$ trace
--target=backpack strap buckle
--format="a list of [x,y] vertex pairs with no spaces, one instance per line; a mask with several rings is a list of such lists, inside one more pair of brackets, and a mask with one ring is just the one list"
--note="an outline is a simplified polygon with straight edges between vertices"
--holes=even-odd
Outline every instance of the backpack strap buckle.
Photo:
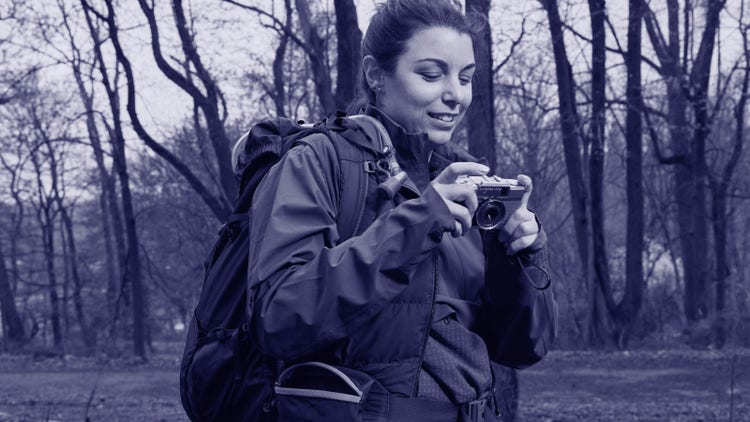
[[381,175],[387,178],[391,176],[390,170],[390,166],[389,162],[386,158],[382,158],[374,161],[372,160],[367,160],[363,162],[364,172],[368,173]]
[[481,399],[475,400],[467,403],[461,406],[460,417],[459,421],[466,422],[485,422],[485,412],[487,408],[487,401],[486,397]]

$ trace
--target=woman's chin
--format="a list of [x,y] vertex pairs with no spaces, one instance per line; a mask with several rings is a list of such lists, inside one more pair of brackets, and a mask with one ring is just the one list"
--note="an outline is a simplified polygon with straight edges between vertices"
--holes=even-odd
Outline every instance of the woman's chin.
[[442,145],[450,142],[451,138],[452,132],[438,131],[428,131],[427,133],[429,141],[433,144],[438,145]]

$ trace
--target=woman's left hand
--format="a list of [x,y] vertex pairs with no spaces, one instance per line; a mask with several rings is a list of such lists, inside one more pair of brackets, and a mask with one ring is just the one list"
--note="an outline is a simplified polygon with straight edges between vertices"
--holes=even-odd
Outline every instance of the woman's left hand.
[[534,213],[528,210],[527,205],[533,186],[531,178],[525,175],[521,174],[517,176],[518,183],[526,188],[526,191],[522,197],[521,204],[517,210],[513,212],[499,232],[499,241],[504,244],[508,255],[514,255],[523,250],[529,247],[534,243],[538,236],[540,228]]

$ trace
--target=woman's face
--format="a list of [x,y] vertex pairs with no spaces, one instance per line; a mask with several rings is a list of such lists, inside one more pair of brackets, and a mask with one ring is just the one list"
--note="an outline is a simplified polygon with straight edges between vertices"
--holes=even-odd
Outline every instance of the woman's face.
[[446,27],[432,27],[415,33],[407,43],[406,50],[398,59],[395,70],[391,73],[385,73],[383,79],[383,91],[377,95],[377,105],[383,112],[410,132],[426,132],[431,143],[442,144],[447,143],[472,100],[472,88],[471,83],[475,68],[472,39],[468,35]]

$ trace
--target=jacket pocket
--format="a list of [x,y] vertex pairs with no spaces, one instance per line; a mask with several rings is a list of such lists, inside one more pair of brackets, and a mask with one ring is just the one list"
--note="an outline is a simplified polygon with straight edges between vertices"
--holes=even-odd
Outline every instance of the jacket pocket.
[[363,372],[319,362],[305,362],[291,366],[281,373],[274,388],[277,401],[279,422],[294,421],[355,421],[370,422],[387,420],[388,406],[388,392],[376,379]]

